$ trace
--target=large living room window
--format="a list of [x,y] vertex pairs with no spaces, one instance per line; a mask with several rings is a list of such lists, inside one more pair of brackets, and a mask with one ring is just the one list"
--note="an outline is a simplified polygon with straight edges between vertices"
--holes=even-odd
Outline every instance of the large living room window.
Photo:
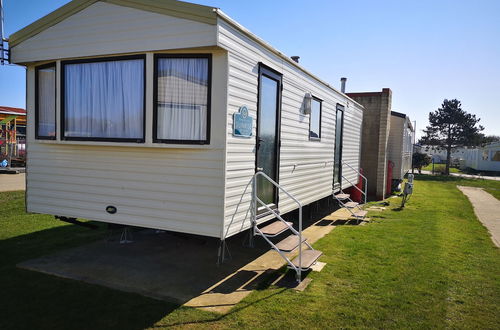
[[108,58],[100,58],[88,60],[62,61],[61,65],[62,71],[61,115],[62,127],[62,139],[67,140],[134,142],[144,142],[145,84],[145,55]]
[[35,139],[45,139],[52,140],[56,139],[56,64],[54,63],[40,66],[35,69],[36,80],[35,94],[36,92],[35,113]]
[[154,142],[167,143],[209,144],[211,71],[211,55],[202,55],[156,54],[155,59],[155,72],[154,119],[153,138]]

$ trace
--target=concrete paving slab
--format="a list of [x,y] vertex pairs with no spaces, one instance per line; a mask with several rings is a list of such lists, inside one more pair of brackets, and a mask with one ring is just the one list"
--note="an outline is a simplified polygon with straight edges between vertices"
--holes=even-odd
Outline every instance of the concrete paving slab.
[[313,280],[310,278],[306,278],[299,283],[296,280],[294,274],[293,274],[289,272],[284,274],[283,274],[276,280],[272,283],[274,285],[279,287],[292,289],[297,291],[302,292],[306,289],[311,282]]
[[0,174],[0,192],[14,191],[21,190],[25,190],[25,173],[21,173],[19,174]]
[[[226,240],[233,259],[219,266],[216,265],[216,253],[219,241],[215,239],[191,235],[183,235],[166,232],[158,233],[151,229],[134,233],[134,244],[119,244],[119,235],[111,242],[104,240],[21,263],[17,266],[22,268],[109,287],[125,291],[138,293],[142,295],[219,313],[226,313],[235,305],[251,293],[265,279],[271,280],[271,274],[280,275],[275,271],[282,267],[285,263],[278,253],[272,250],[263,239],[255,236],[255,248],[250,248],[242,246],[246,233],[242,233]],[[350,214],[344,210],[339,210],[312,224],[302,234],[308,238],[308,242],[313,243],[331,232],[335,228],[334,221],[346,221]],[[288,254],[291,259],[297,254],[297,251]]]
[[311,268],[312,271],[320,272],[326,265],[326,263],[319,261],[317,261]]
[[500,247],[500,201],[490,194],[486,192],[481,188],[461,186],[456,187],[463,192],[468,198],[473,206],[475,214],[478,218],[488,230],[490,232],[492,240],[497,247]]

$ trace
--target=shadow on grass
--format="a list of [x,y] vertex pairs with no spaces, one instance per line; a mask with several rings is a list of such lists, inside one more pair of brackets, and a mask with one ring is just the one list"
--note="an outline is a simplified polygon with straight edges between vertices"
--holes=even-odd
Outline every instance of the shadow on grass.
[[[11,238],[0,241],[0,251],[2,251],[2,262],[0,266],[0,308],[4,316],[0,319],[0,329],[23,328],[51,329],[64,328],[78,329],[101,328],[141,329],[152,327],[159,321],[182,306],[178,304],[150,298],[138,294],[125,292],[83,282],[56,277],[37,272],[16,268],[16,263],[54,253],[105,238],[107,234],[101,223],[98,230],[91,230],[70,225],[57,227]],[[283,268],[279,271],[265,271],[259,275],[253,272],[239,271],[212,291],[218,293],[230,293],[237,289],[244,290],[265,290],[287,269]],[[232,260],[226,269],[221,271],[224,276],[268,251],[257,248],[251,249],[248,257],[240,260]],[[228,315],[200,312],[205,321],[181,322],[172,325],[212,322],[222,319]],[[229,315],[280,293],[283,289],[251,303],[238,304]]]
[[[21,205],[14,215],[15,220],[5,217],[5,221],[14,221],[12,228],[32,228],[37,231],[0,240],[1,257],[0,262],[0,309],[4,315],[0,320],[0,329],[19,328],[69,328],[74,329],[105,328],[142,329],[150,327],[174,311],[180,308],[180,304],[150,298],[137,294],[120,291],[97,285],[47,275],[39,272],[29,271],[17,268],[16,264],[29,260],[49,255],[104,239],[108,238],[108,232],[105,224],[97,223],[99,229],[91,230],[74,225],[59,226],[57,221],[41,215],[25,214]],[[225,283],[214,290],[225,294],[246,283],[245,290],[265,290],[285,269],[275,272],[264,272],[254,280],[246,282],[253,274],[237,273]],[[323,200],[315,204],[306,207],[303,222],[304,229],[320,220],[322,216],[331,213],[336,207],[333,201]],[[230,261],[230,271],[235,271],[264,253],[269,249],[256,248],[242,259]],[[259,302],[255,301],[250,304],[244,302],[236,306],[231,312],[232,314]],[[297,211],[283,216],[298,223]],[[210,313],[206,318],[212,321],[226,317]],[[242,245],[243,237],[235,237],[234,244]],[[216,258],[216,249],[213,249],[214,265]],[[268,295],[268,298],[280,293],[284,290]],[[203,246],[206,251],[211,246]],[[223,276],[229,274],[225,270]]]
[[105,233],[103,224],[99,224],[99,230],[91,230],[70,225],[56,227],[6,239],[0,241],[0,250],[2,254],[0,268],[0,309],[3,315],[0,321],[0,329],[23,328],[43,329],[48,328],[66,328],[79,329],[117,327],[125,329],[142,329],[152,325],[179,306],[134,294],[121,292],[77,281],[68,280],[16,268],[17,263],[103,238]]
[[[215,323],[225,319],[263,301],[267,300],[283,293],[288,290],[296,287],[295,277],[295,273],[287,270],[286,265],[277,271],[270,271],[262,273],[261,276],[263,279],[253,290],[263,291],[269,289],[274,282],[274,290],[267,294],[263,297],[252,301],[243,301],[229,312],[225,314],[220,314],[208,316],[204,318],[196,320],[166,322],[154,327],[155,328],[174,327],[178,327],[204,324],[208,327],[211,323]],[[312,271],[302,272],[302,279],[305,280]]]

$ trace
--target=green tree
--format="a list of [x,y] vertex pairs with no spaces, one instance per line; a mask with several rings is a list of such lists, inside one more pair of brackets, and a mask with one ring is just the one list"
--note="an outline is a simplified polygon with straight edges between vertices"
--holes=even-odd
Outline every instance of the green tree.
[[449,176],[449,171],[452,148],[477,145],[481,139],[481,131],[485,128],[477,123],[481,120],[474,115],[468,113],[461,108],[461,103],[457,99],[449,100],[445,99],[440,108],[433,112],[429,112],[429,124],[424,131],[424,135],[420,141],[421,144],[433,145],[443,147],[447,152],[447,156],[445,172]]
[[421,174],[421,169],[431,163],[431,158],[429,155],[422,153],[418,152],[414,152],[412,156],[412,169],[417,168],[419,173]]

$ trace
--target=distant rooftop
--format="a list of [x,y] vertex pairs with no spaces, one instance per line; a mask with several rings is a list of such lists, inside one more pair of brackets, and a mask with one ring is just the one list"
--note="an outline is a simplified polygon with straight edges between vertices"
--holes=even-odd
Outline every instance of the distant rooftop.
[[22,115],[26,115],[26,110],[21,108],[10,107],[6,106],[0,106],[0,114],[10,114],[15,115],[13,114]]

